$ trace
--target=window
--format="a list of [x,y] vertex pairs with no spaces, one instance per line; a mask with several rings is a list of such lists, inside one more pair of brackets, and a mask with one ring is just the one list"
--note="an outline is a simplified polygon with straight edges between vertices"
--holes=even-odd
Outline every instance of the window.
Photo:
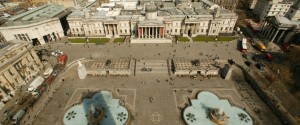
[[97,30],[95,30],[95,33],[97,33]]
[[99,30],[99,33],[101,33],[101,30]]
[[125,33],[127,33],[127,30],[125,28]]
[[21,40],[23,40],[23,37],[22,39],[21,34],[18,34],[18,38]]
[[8,71],[12,77],[14,75],[11,70],[8,70]]
[[88,34],[91,34],[91,31],[88,31]]
[[26,41],[28,41],[26,37],[25,38],[25,34],[21,34],[22,38]]
[[169,33],[169,30],[167,30],[167,33]]
[[177,29],[175,29],[175,33],[177,33]]
[[223,31],[223,27],[222,26],[220,30]]
[[78,32],[78,28],[76,28],[77,33]]
[[202,29],[201,31],[203,34],[204,30],[204,29]]

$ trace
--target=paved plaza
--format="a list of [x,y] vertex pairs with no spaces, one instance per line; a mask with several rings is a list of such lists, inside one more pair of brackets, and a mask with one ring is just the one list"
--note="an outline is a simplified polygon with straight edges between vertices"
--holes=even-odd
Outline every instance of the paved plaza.
[[[112,92],[113,98],[120,99],[120,104],[125,106],[130,113],[130,117],[128,123],[131,125],[151,125],[155,124],[164,125],[184,125],[181,114],[184,108],[190,104],[189,99],[195,99],[197,93],[201,91],[209,91],[214,93],[219,97],[223,99],[228,99],[231,104],[246,110],[251,116],[255,124],[274,125],[281,125],[277,118],[258,97],[250,87],[245,89],[251,93],[251,98],[255,97],[259,101],[253,102],[258,107],[262,107],[266,110],[263,115],[258,115],[253,109],[251,104],[244,99],[249,97],[241,92],[239,86],[236,81],[224,80],[219,77],[214,77],[209,79],[200,77],[197,79],[192,79],[189,77],[179,77],[171,76],[168,72],[167,63],[169,59],[181,58],[207,60],[216,58],[223,59],[233,59],[241,64],[243,60],[240,52],[236,50],[237,42],[224,43],[196,43],[174,44],[125,44],[90,45],[79,45],[57,44],[49,46],[38,47],[40,48],[53,49],[58,49],[66,52],[69,56],[69,63],[64,71],[59,75],[54,84],[52,84],[48,93],[44,93],[38,102],[34,107],[22,120],[25,124],[32,123],[35,125],[63,125],[62,119],[64,114],[72,105],[80,103],[82,93],[98,91],[99,90],[106,90]],[[132,74],[127,77],[121,76],[89,76],[84,80],[79,80],[77,70],[77,60],[84,58],[83,64],[95,61],[99,61],[105,59],[112,59],[125,58],[130,57],[135,60],[136,72],[143,67],[147,67],[155,69],[159,69],[160,73],[145,73],[142,75],[136,75]],[[64,78],[64,82],[60,81]]]

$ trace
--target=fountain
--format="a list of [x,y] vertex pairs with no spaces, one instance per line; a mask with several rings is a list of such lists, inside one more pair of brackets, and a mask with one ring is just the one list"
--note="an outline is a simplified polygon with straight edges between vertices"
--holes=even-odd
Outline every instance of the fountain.
[[102,109],[98,108],[96,108],[92,103],[91,106],[87,116],[88,122],[93,125],[96,124],[100,123],[100,122],[103,118],[104,117],[104,113]]
[[219,125],[222,125],[227,123],[227,117],[225,113],[223,108],[222,107],[218,109],[211,109],[210,114],[209,113],[212,122],[213,122]]

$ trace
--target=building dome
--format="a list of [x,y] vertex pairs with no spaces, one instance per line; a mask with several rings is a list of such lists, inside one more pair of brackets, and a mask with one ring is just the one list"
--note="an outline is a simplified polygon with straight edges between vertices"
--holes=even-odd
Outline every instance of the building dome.
[[146,12],[156,12],[157,10],[157,6],[153,3],[148,3],[150,4],[146,4],[145,9]]

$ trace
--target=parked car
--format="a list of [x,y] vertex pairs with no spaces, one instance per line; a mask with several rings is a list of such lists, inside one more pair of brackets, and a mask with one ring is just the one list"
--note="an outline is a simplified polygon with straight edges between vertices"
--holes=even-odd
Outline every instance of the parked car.
[[4,111],[4,115],[6,116],[11,112],[14,107],[15,106],[12,106],[8,108]]
[[256,67],[259,69],[264,69],[265,65],[262,63],[260,62],[256,64]]
[[263,57],[259,54],[256,54],[252,56],[252,59],[255,61],[262,61]]
[[248,67],[252,66],[252,62],[248,61],[245,61],[245,63]]
[[21,119],[25,114],[25,110],[20,110],[13,116],[12,121],[11,123],[14,124],[20,123],[19,122]]
[[234,62],[233,59],[228,59],[228,63],[232,65],[235,64],[235,60]]
[[242,55],[245,59],[249,59],[249,55],[246,53],[242,54]]
[[20,98],[16,100],[15,103],[16,104],[23,105],[23,104],[26,100],[26,98]]
[[52,74],[53,76],[57,76],[59,71],[57,70],[53,71]]

